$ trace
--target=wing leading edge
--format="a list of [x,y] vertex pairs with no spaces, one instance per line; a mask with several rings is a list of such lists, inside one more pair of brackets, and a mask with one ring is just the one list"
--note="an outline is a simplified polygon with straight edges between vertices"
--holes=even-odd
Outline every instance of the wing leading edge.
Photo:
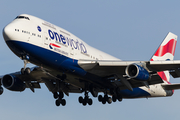
[[119,61],[114,61],[110,60],[110,61],[107,60],[103,61],[104,60],[99,61],[85,60],[81,60],[77,62],[83,69],[89,72],[100,76],[103,77],[114,74],[118,74],[125,75],[125,71],[126,67],[130,65],[135,63],[136,64],[141,64],[146,67],[149,72],[157,72],[169,70],[173,72],[173,71],[177,71],[180,67],[180,60],[164,61]]

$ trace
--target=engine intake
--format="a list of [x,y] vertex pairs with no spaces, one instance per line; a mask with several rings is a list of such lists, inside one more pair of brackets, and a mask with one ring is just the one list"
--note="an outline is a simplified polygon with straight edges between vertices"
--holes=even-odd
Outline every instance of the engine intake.
[[13,91],[24,91],[26,87],[25,83],[21,80],[15,76],[11,75],[5,75],[4,77],[3,75],[2,81],[1,81],[3,86],[7,89]]
[[133,78],[137,80],[143,81],[147,81],[148,80],[150,76],[147,70],[144,68],[136,64],[132,64],[126,67],[126,71],[125,71],[128,77]]

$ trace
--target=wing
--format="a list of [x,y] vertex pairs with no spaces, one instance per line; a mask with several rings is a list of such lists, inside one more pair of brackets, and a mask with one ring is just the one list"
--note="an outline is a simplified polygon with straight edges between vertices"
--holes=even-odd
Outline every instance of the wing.
[[[148,86],[154,84],[163,83],[163,81],[161,77],[157,74],[157,72],[169,70],[171,71],[170,73],[177,77],[180,76],[180,72],[179,70],[180,66],[180,62],[179,60],[175,61],[119,61],[107,61],[109,60],[104,61],[82,60],[81,60],[77,62],[83,69],[93,74],[95,74],[102,77],[106,77],[114,75],[119,76],[118,79],[121,79],[121,82],[117,83],[117,82],[112,83],[114,84],[118,84],[118,86],[122,89],[127,89],[132,90],[132,88],[144,86]],[[134,66],[140,66],[140,68],[137,67],[137,71],[143,68],[147,70],[147,71],[150,76],[146,81],[137,80],[136,77],[131,76],[127,74],[128,68],[130,69],[130,67],[128,67],[133,65]],[[128,82],[128,83],[126,82],[127,80]],[[122,80],[123,79],[125,80]]]
[[[5,85],[2,86],[6,86],[7,89],[14,91],[18,91],[16,88],[13,88],[12,84],[13,83],[15,82],[22,81],[22,82],[25,86],[25,88],[29,88],[34,92],[35,90],[33,89],[37,88],[41,88],[40,85],[40,83],[45,83],[45,84],[49,90],[50,91],[52,92],[57,91],[58,87],[57,85],[53,84],[53,82],[55,82],[59,81],[59,82],[61,85],[61,90],[67,95],[69,95],[69,93],[79,93],[83,92],[79,89],[79,87],[72,85],[68,83],[68,84],[64,81],[61,80],[61,78],[58,78],[56,72],[57,71],[48,70],[37,66],[30,69],[31,70],[30,74],[26,74],[22,75],[20,71],[18,72],[12,73],[2,76],[0,76],[1,84],[4,78],[5,80],[6,78],[6,82],[8,78],[9,80],[10,78],[12,83],[9,83],[9,86]],[[19,91],[22,91],[25,89],[23,89]],[[18,85],[20,85],[19,82]],[[50,74],[53,73],[55,74]],[[3,83],[6,84],[5,82]],[[21,88],[20,86],[19,88]],[[7,76],[9,77],[6,77]],[[10,86],[12,87],[9,87]]]

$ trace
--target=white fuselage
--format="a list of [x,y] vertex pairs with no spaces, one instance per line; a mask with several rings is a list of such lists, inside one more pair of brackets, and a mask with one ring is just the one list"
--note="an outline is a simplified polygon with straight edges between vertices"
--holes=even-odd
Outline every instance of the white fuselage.
[[[21,42],[30,44],[34,46],[48,50],[55,53],[59,54],[59,56],[64,56],[71,59],[76,60],[106,60],[121,60],[117,58],[105,53],[90,46],[80,39],[74,35],[67,31],[61,28],[43,20],[33,16],[25,14],[23,14],[19,16],[26,16],[26,18],[18,18],[13,21],[4,28],[4,33],[8,34],[8,39],[6,35],[5,38],[6,42],[11,41]],[[162,88],[160,84],[155,84],[157,85],[151,85],[150,88],[145,87],[141,87],[139,88],[145,91],[151,95],[151,97],[163,96],[167,96],[167,92]],[[54,62],[58,62],[60,60],[57,58],[52,58]],[[17,54],[14,50],[15,54]],[[17,56],[21,57],[20,55]],[[63,61],[59,62],[62,63]],[[15,48],[10,48],[13,49]]]
[[[61,28],[43,20],[36,17],[24,14],[20,15],[22,16],[28,16],[31,18],[30,20],[26,19],[16,19],[9,24],[5,29],[6,32],[11,32],[11,36],[12,35],[10,39],[15,41],[26,42],[36,46],[44,48],[52,51],[58,53],[65,55],[65,56],[70,58],[79,60],[80,59],[85,59],[92,60],[90,59],[99,60],[120,60],[112,56],[94,48],[90,46],[80,39],[74,35],[67,31]],[[55,47],[57,49],[51,49],[49,46],[50,42],[57,45],[61,48]],[[39,31],[37,27],[40,27],[41,31]]]

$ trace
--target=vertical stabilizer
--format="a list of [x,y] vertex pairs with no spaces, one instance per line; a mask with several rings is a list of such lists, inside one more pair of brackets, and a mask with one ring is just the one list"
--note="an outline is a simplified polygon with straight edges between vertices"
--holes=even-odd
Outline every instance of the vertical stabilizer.
[[[176,46],[177,39],[177,35],[173,34],[174,33],[169,32],[167,36],[166,36],[164,40],[159,47],[151,59],[151,61],[157,61],[161,60],[162,62],[162,60],[166,61],[168,60],[172,60],[174,59],[174,55]],[[170,77],[169,72],[170,71],[161,71],[163,72],[158,72],[158,74],[164,81],[169,82]]]

